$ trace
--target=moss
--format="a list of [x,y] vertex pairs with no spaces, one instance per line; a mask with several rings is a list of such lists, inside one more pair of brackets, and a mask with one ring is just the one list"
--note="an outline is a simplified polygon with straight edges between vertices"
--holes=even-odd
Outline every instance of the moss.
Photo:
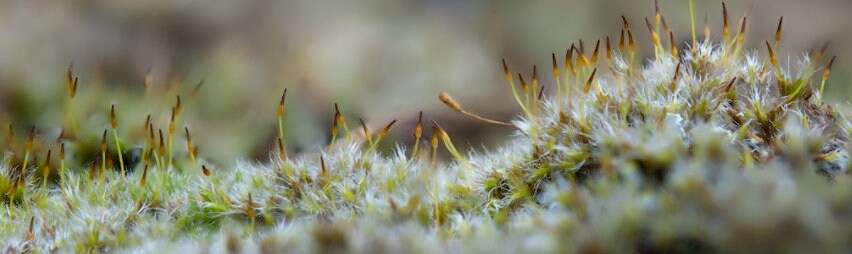
[[[112,114],[115,143],[125,148],[122,156],[102,140],[101,147],[96,144],[106,122],[99,125],[76,121],[70,113],[60,127],[80,133],[58,137],[56,144],[22,145],[42,141],[10,135],[0,175],[0,236],[0,243],[11,252],[41,251],[76,252],[151,251],[175,248],[199,251],[256,252],[541,252],[720,252],[754,250],[769,252],[799,251],[840,252],[852,249],[848,240],[852,235],[852,186],[848,177],[848,138],[852,125],[843,109],[824,104],[821,91],[809,85],[821,67],[824,52],[817,52],[798,66],[780,66],[773,59],[777,47],[767,42],[768,58],[760,58],[756,52],[743,49],[744,30],[715,42],[715,36],[693,41],[684,49],[668,48],[655,39],[655,57],[640,65],[635,62],[634,30],[624,18],[626,36],[616,48],[607,38],[604,51],[598,42],[592,54],[572,45],[561,68],[552,55],[557,94],[536,93],[540,78],[535,71],[529,84],[520,76],[522,88],[518,89],[505,61],[506,78],[524,114],[511,123],[490,119],[465,110],[445,92],[438,98],[455,111],[479,121],[515,129],[517,134],[497,150],[465,155],[457,151],[447,131],[433,122],[434,137],[426,142],[434,149],[411,153],[400,147],[388,152],[377,146],[396,121],[373,133],[362,122],[361,133],[350,133],[343,116],[335,106],[331,145],[314,154],[288,154],[283,139],[286,90],[279,103],[277,145],[267,163],[239,162],[230,167],[216,166],[195,150],[187,126],[185,141],[171,131],[181,123],[179,101],[171,110],[167,143],[157,140],[149,117],[141,134],[121,135],[126,128],[115,121],[128,116]],[[68,170],[42,188],[39,159],[21,171],[20,154],[39,154],[59,144],[69,143]],[[454,157],[446,164],[433,159],[439,141]],[[104,166],[113,159],[126,162],[127,172]],[[659,37],[660,26],[648,21],[649,32]],[[422,117],[414,134],[420,144]],[[77,93],[69,72],[69,93]],[[338,138],[337,127],[345,129]]]

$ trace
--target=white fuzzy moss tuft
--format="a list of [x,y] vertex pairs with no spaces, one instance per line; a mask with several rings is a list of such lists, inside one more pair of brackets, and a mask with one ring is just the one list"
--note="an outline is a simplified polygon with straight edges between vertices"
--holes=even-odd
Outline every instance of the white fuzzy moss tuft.
[[401,147],[388,156],[375,151],[366,143],[342,141],[318,154],[261,164],[241,162],[232,167],[213,169],[210,177],[199,172],[151,168],[142,187],[140,170],[123,179],[112,170],[103,177],[69,169],[61,184],[40,188],[33,173],[27,175],[25,189],[16,183],[17,170],[0,166],[0,193],[4,193],[0,223],[0,245],[8,252],[151,252],[163,250],[199,252],[351,252],[355,253],[588,252],[722,252],[747,250],[751,252],[835,252],[852,250],[852,183],[848,178],[848,139],[852,124],[847,115],[821,102],[821,95],[807,83],[818,69],[807,55],[798,65],[774,67],[755,51],[741,53],[735,39],[717,43],[708,40],[680,51],[679,59],[661,53],[641,66],[632,63],[632,52],[612,52],[612,59],[599,65],[588,93],[583,89],[595,66],[584,66],[576,59],[577,75],[566,74],[561,105],[554,95],[530,107],[528,114],[513,122],[520,132],[502,147],[447,164],[433,164],[422,155],[411,159]]

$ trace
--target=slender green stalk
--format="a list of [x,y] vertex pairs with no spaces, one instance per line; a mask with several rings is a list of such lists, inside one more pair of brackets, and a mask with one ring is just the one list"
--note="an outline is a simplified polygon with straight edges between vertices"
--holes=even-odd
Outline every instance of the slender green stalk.
[[126,176],[125,169],[122,152],[121,146],[119,140],[116,129],[112,129],[113,131],[113,138],[114,136],[117,151],[116,152],[118,156],[120,165],[121,175],[122,173],[122,178],[126,180]]

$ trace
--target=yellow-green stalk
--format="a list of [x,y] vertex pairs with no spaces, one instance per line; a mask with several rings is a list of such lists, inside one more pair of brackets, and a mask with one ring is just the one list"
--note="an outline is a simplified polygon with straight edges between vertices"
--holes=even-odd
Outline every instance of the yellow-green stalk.
[[[740,30],[732,41],[734,41],[737,43],[732,43],[731,45],[735,44],[734,51],[732,55],[732,56],[736,57],[740,55],[741,50],[744,45],[745,39],[745,31],[747,24],[747,17],[744,16],[742,19]],[[732,47],[729,44],[728,48]],[[725,50],[725,52],[723,53],[725,53],[729,50]]]
[[[147,158],[149,149],[147,149],[151,146],[150,142],[150,138],[143,143],[142,152],[142,157],[140,158]],[[150,120],[151,118],[151,114],[148,114],[146,118],[145,122],[143,126],[142,135],[144,135],[149,132],[149,126],[151,122]]]
[[335,114],[338,124],[342,126],[346,135],[347,135],[347,140],[351,142],[351,135],[345,120],[340,111],[337,103],[334,103],[335,110]]
[[21,175],[23,176],[26,170],[29,161],[29,157],[33,144],[34,137],[35,133],[35,126],[32,126],[29,133],[25,149],[25,154],[22,168],[21,169]]
[[518,77],[521,84],[521,89],[523,93],[524,97],[524,106],[529,107],[530,103],[529,88],[526,82],[521,73],[518,73]]
[[331,142],[329,146],[329,150],[334,145],[334,141],[337,140],[337,135],[338,131],[337,129],[338,125],[343,125],[343,131],[346,132],[346,138],[350,141],[352,141],[352,135],[349,134],[349,127],[346,126],[346,119],[343,118],[343,114],[340,113],[340,109],[337,105],[337,101],[334,104],[334,118],[331,123]]
[[287,93],[287,89],[285,89],[281,97],[278,107],[277,116],[278,114],[278,125],[279,137],[282,141],[284,138],[283,123],[283,119],[285,115],[285,102]]
[[437,164],[437,151],[439,139],[439,131],[437,127],[433,125],[432,130],[432,136],[430,142],[431,147],[430,162],[431,165],[434,166]]
[[165,146],[162,129],[158,129],[159,137],[158,153],[159,155],[160,160],[158,160],[160,164],[158,167],[160,169],[164,169],[165,163],[166,163],[165,150],[166,144]]
[[157,153],[159,148],[156,142],[152,123],[149,123],[148,131],[149,133],[149,144],[150,142],[149,156],[153,156],[155,160],[155,165],[159,170],[161,167],[160,160],[161,156]]
[[147,178],[147,173],[149,168],[150,158],[146,158],[148,159],[143,167],[143,173],[140,179],[139,186],[140,186],[139,195],[138,199],[137,199],[135,211],[137,211],[137,214],[142,208],[144,195]]
[[196,161],[194,150],[190,133],[187,126],[185,126],[185,130],[187,145],[187,149],[190,155],[192,162],[195,163]]
[[533,112],[538,113],[538,104],[536,93],[539,89],[538,88],[539,86],[537,76],[537,65],[533,65],[533,71],[531,83],[531,87],[532,87],[531,91],[532,103],[531,105]]
[[655,30],[655,29],[649,20],[649,19],[645,18],[645,22],[648,29],[651,35],[652,43],[653,41],[654,49],[655,61],[660,61],[660,55],[663,55],[659,52],[664,52],[664,50],[660,42],[659,36]]
[[[692,42],[693,47],[694,49],[696,44],[697,45],[695,19],[694,11],[693,0],[689,0],[689,8],[691,24]],[[673,49],[676,46],[672,45]]]
[[[11,123],[9,125],[8,123],[7,134],[7,140],[6,138],[7,144],[7,149],[13,149],[14,146],[15,148],[15,139],[13,127]],[[10,161],[7,155],[3,160],[3,165],[8,168],[9,166]]]
[[35,132],[35,126],[32,126],[29,133],[28,138],[26,145],[25,156],[22,168],[20,173],[19,180],[19,187],[22,188],[22,195],[25,206],[27,209],[27,211],[31,211],[28,200],[26,196],[27,187],[25,178],[27,165],[29,160],[29,155],[32,149]]
[[561,83],[561,79],[560,74],[557,63],[555,53],[552,53],[552,65],[553,69],[552,69],[554,77],[556,81],[556,82],[557,104],[560,112],[562,109],[562,100]]
[[436,126],[437,134],[442,140],[444,144],[447,149],[456,159],[456,160],[460,162],[466,170],[470,170],[469,164],[467,160],[462,156],[454,146],[449,136],[437,123],[438,122],[433,121],[434,126]]
[[627,33],[628,43],[628,48],[630,55],[629,65],[630,67],[628,74],[629,77],[632,77],[634,70],[635,54],[636,50],[635,47],[635,43],[631,27],[625,16],[621,16],[622,18],[624,28]]
[[103,179],[103,174],[106,170],[106,161],[107,143],[106,138],[107,134],[107,130],[105,129],[102,134],[101,149],[102,154],[101,161],[101,175]]
[[569,49],[566,52],[564,60],[564,67],[565,79],[564,83],[565,89],[565,96],[569,104],[571,100],[571,82],[570,77],[574,77],[576,80],[577,74],[576,68],[573,63],[573,56],[574,44],[573,43]]
[[168,165],[167,165],[170,169],[173,165],[173,136],[175,127],[175,123],[176,113],[177,109],[174,107],[172,107],[172,111],[171,118],[169,125],[168,134],[167,140],[168,138]]
[[416,156],[419,150],[420,144],[420,139],[422,135],[422,120],[423,112],[421,111],[420,110],[418,118],[418,122],[416,126],[414,135],[415,139],[415,142],[414,147],[412,153],[412,158]]
[[66,75],[66,82],[69,93],[69,98],[66,102],[66,114],[69,120],[70,128],[73,135],[79,135],[79,130],[77,124],[74,107],[73,101],[76,96],[76,92],[78,85],[78,77],[73,77],[72,70],[72,66],[69,66]]
[[335,113],[333,117],[331,130],[332,138],[329,147],[329,149],[333,146],[336,140],[338,133],[338,127],[339,121],[342,117],[340,115],[336,102],[335,105]]
[[50,172],[50,164],[51,154],[51,150],[48,150],[47,154],[43,168],[43,183],[42,188],[45,189],[47,188],[47,183]]
[[364,154],[368,154],[374,150],[377,146],[381,139],[386,135],[389,130],[397,121],[398,120],[394,119],[380,131],[377,135],[376,139],[372,142],[371,141],[370,146]]
[[323,186],[327,183],[329,175],[326,166],[324,159],[324,156],[320,155],[321,174],[320,177],[321,177],[321,181]]
[[118,156],[119,160],[122,179],[126,180],[125,168],[124,165],[122,151],[119,138],[117,132],[117,119],[115,111],[115,106],[113,103],[110,110],[111,125],[112,131],[116,146],[116,152]]
[[674,60],[678,60],[679,58],[679,54],[677,48],[677,46],[675,40],[673,36],[673,32],[671,31],[669,31],[669,38],[671,55]]
[[515,88],[515,85],[511,74],[508,68],[505,59],[505,57],[502,61],[504,72],[505,77],[509,84],[516,102],[518,103],[522,110],[526,115],[531,117],[532,115],[523,102],[520,98]]
[[283,166],[287,159],[287,155],[286,150],[283,144],[283,140],[280,138],[278,138],[277,141],[279,156],[280,161],[282,164],[282,168]]
[[828,78],[830,74],[830,71],[835,60],[836,56],[833,56],[829,62],[828,66],[826,68],[823,73],[821,82],[820,87],[820,96],[817,101],[821,104],[823,99],[822,99],[825,95],[823,92],[825,83]]
[[250,193],[249,191],[248,196],[247,213],[250,219],[251,224],[249,230],[249,235],[253,235],[255,224],[255,214],[251,191]]
[[60,179],[63,184],[65,181],[65,145],[63,142],[60,146]]

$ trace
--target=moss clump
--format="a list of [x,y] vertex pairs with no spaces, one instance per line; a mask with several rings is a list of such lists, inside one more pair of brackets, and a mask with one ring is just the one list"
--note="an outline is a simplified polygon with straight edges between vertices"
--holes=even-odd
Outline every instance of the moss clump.
[[[488,123],[516,128],[518,135],[496,150],[467,156],[456,151],[448,131],[434,123],[430,149],[419,148],[422,124],[414,131],[419,143],[412,154],[401,148],[386,156],[376,146],[394,123],[375,133],[362,124],[360,134],[351,133],[340,110],[335,110],[331,145],[316,154],[287,155],[283,139],[284,95],[279,103],[277,148],[268,164],[238,163],[232,167],[215,167],[198,154],[185,127],[185,143],[173,132],[180,113],[179,98],[172,110],[166,136],[146,118],[144,131],[123,135],[113,108],[110,121],[115,145],[110,151],[105,133],[80,127],[71,113],[63,126],[74,134],[57,138],[62,150],[60,169],[49,185],[39,169],[52,168],[50,162],[26,168],[29,156],[51,148],[32,135],[20,140],[9,129],[7,154],[0,172],[0,200],[4,206],[0,220],[0,243],[10,252],[44,251],[75,252],[176,249],[240,252],[422,252],[722,252],[747,250],[761,252],[838,252],[852,249],[848,240],[852,235],[852,185],[848,178],[848,138],[852,127],[847,114],[823,103],[821,90],[811,85],[820,69],[824,85],[830,66],[821,70],[823,50],[801,60],[799,66],[780,66],[775,59],[780,32],[774,44],[767,42],[767,56],[743,49],[745,18],[735,36],[725,32],[719,42],[713,41],[709,33],[686,48],[665,47],[659,38],[667,34],[675,46],[671,31],[659,24],[659,12],[653,22],[645,20],[653,39],[655,58],[643,64],[636,63],[634,33],[626,18],[617,48],[607,39],[589,54],[581,46],[569,48],[561,69],[553,55],[556,94],[544,94],[535,71],[529,84],[519,74],[519,89],[504,61],[506,76],[525,115],[509,124],[467,112],[445,92],[438,98],[455,111]],[[440,141],[454,157],[453,163],[440,164],[433,158]],[[83,150],[70,149],[66,171],[65,143]],[[70,94],[76,93],[76,82],[68,75]],[[114,170],[113,156],[119,158],[119,170]],[[338,126],[346,137],[338,138]],[[186,152],[174,151],[185,144]]]

